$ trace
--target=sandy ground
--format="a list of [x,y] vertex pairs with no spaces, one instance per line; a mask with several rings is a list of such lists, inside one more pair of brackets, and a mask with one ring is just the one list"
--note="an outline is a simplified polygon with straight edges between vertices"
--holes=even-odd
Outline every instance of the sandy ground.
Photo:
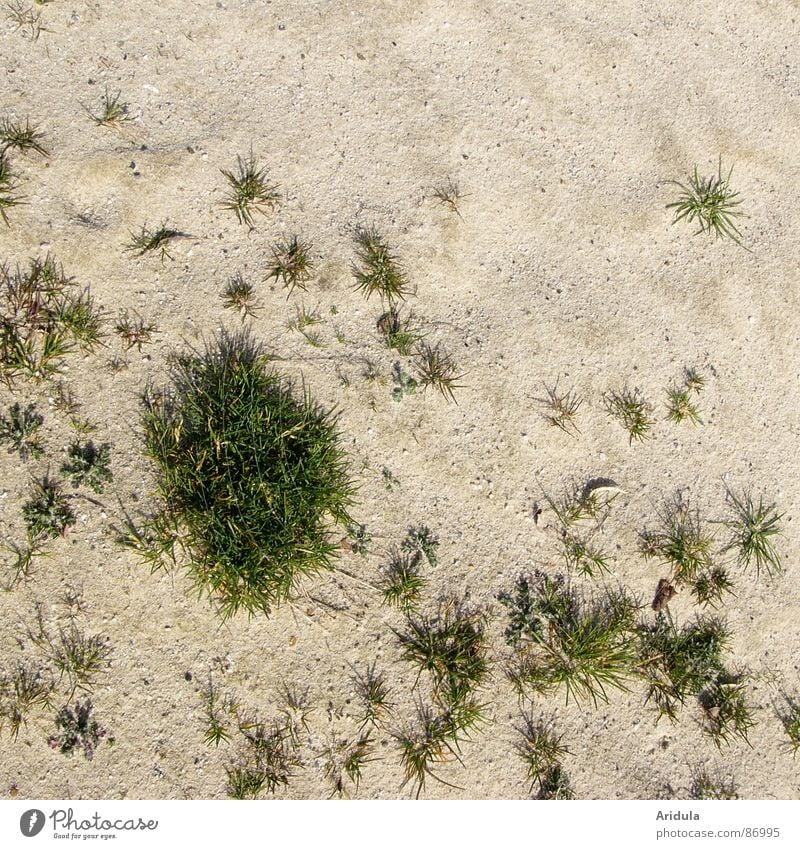
[[[775,708],[782,692],[800,695],[796,647],[800,636],[800,590],[795,579],[798,411],[797,128],[800,123],[800,8],[788,0],[739,4],[612,2],[216,2],[56,2],[42,5],[39,38],[0,22],[0,117],[28,118],[46,132],[51,157],[13,157],[26,201],[0,230],[0,258],[11,265],[50,251],[109,313],[133,308],[159,326],[153,344],[126,352],[110,330],[105,350],[69,359],[64,377],[112,450],[113,485],[93,503],[78,500],[79,524],[35,563],[30,578],[0,598],[0,648],[4,670],[33,653],[24,635],[39,601],[51,626],[66,622],[65,593],[81,592],[80,627],[109,636],[113,661],[92,695],[98,719],[115,737],[90,761],[52,751],[53,711],[33,710],[17,739],[0,732],[0,794],[36,798],[223,798],[232,746],[206,746],[202,691],[208,679],[268,720],[277,714],[282,683],[307,691],[312,707],[302,765],[278,797],[328,797],[324,747],[358,733],[353,671],[375,660],[392,687],[396,719],[377,733],[356,797],[411,797],[391,730],[415,721],[415,671],[402,661],[394,632],[404,621],[370,586],[409,525],[427,523],[440,539],[438,568],[429,571],[428,605],[449,592],[491,609],[492,679],[483,692],[491,720],[423,792],[426,797],[524,798],[530,790],[516,750],[522,709],[553,722],[569,749],[563,764],[578,798],[684,798],[698,768],[732,777],[744,798],[798,798],[800,779]],[[155,574],[114,541],[122,509],[146,511],[154,485],[153,471],[141,455],[139,395],[148,380],[163,381],[169,352],[239,323],[222,305],[220,290],[237,270],[256,284],[261,307],[252,327],[324,406],[336,406],[360,490],[355,516],[374,536],[370,556],[342,555],[343,570],[305,585],[306,595],[267,618],[239,616],[223,624],[181,575]],[[709,521],[725,515],[725,485],[764,494],[784,511],[783,578],[742,576],[722,612],[733,632],[731,666],[751,672],[748,695],[757,723],[749,740],[718,749],[702,729],[702,709],[689,702],[677,723],[659,722],[641,683],[601,704],[565,705],[563,695],[520,704],[504,672],[506,615],[496,599],[524,571],[561,568],[551,511],[533,522],[534,504],[594,476],[613,478],[622,489],[603,528],[602,543],[613,556],[612,582],[624,583],[648,605],[662,570],[638,552],[637,536],[665,499],[682,490]],[[381,307],[353,290],[351,267],[355,226],[374,224],[395,247],[417,289],[409,304],[431,340],[447,347],[465,374],[455,405],[431,391],[394,401],[391,392],[392,357],[374,329]],[[743,235],[752,252],[671,225],[672,179],[715,170],[720,156],[744,202]],[[0,455],[2,536],[19,541],[29,477],[58,466],[72,435],[66,418],[47,406],[48,388],[22,385],[0,399],[37,400],[44,411],[48,458],[22,467],[16,455]],[[225,169],[252,149],[281,188],[282,202],[249,232],[223,207]],[[262,279],[270,244],[296,232],[313,242],[317,272],[307,292],[291,296]],[[603,409],[602,394],[628,383],[658,405],[654,439],[634,445]],[[701,428],[665,421],[665,389],[688,366],[707,376]],[[584,397],[576,438],[548,426],[535,399],[557,379]],[[131,230],[167,221],[191,236],[173,243],[171,260],[125,253]],[[95,108],[106,88],[128,102],[133,121],[120,131],[94,125],[83,107]],[[300,304],[320,310],[322,347],[314,348],[288,326]],[[459,218],[432,198],[432,189],[451,178],[465,194]],[[682,622],[696,612],[686,591],[670,607]],[[387,383],[369,383],[362,375],[365,356],[376,363]],[[400,484],[384,488],[384,466]]]

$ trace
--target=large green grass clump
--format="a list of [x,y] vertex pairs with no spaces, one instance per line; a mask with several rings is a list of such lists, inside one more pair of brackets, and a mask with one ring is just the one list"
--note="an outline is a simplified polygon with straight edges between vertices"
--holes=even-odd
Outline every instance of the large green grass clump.
[[[157,462],[160,474],[159,487],[166,512],[148,525],[162,551],[179,543],[199,590],[207,590],[226,617],[241,609],[266,612],[290,596],[300,578],[330,568],[338,546],[331,541],[332,526],[351,522],[348,510],[354,493],[333,417],[315,404],[306,392],[295,393],[289,383],[269,366],[269,358],[247,334],[222,334],[201,353],[193,350],[175,356],[170,389],[147,398],[144,425],[147,453]],[[164,535],[170,526],[174,537],[165,546]]]

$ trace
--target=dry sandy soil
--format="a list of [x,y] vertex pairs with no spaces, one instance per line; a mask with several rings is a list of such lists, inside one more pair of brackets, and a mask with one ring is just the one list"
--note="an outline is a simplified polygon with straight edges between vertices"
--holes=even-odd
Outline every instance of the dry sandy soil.
[[[489,610],[491,677],[481,692],[489,718],[421,794],[431,798],[525,798],[530,789],[517,748],[523,711],[552,723],[569,750],[562,763],[577,798],[685,798],[698,769],[732,779],[744,798],[798,798],[798,770],[778,715],[783,694],[799,696],[800,592],[797,581],[799,304],[797,127],[800,123],[800,6],[790,0],[733,4],[617,2],[271,2],[164,0],[129,3],[56,1],[39,6],[41,33],[0,20],[0,118],[28,119],[44,131],[50,156],[11,154],[25,200],[0,230],[0,259],[12,266],[50,252],[107,312],[106,348],[69,356],[62,376],[112,452],[113,484],[93,502],[74,494],[78,523],[0,601],[1,668],[42,661],[26,635],[39,602],[52,632],[72,614],[85,633],[106,635],[113,653],[90,698],[114,745],[102,740],[92,761],[48,747],[65,682],[50,709],[32,708],[17,737],[0,731],[0,791],[6,798],[225,798],[226,772],[239,743],[207,746],[203,692],[211,674],[218,689],[268,721],[279,714],[282,685],[306,692],[311,709],[298,767],[278,798],[329,797],[324,751],[334,740],[355,740],[361,711],[352,672],[374,661],[391,685],[394,716],[374,734],[359,788],[345,780],[344,791],[361,798],[413,797],[392,732],[416,722],[415,669],[402,660],[396,635],[404,616],[380,603],[381,570],[410,525],[427,524],[440,540],[438,567],[427,569],[426,610],[449,593]],[[373,537],[368,557],[343,552],[339,571],[305,583],[299,597],[267,617],[239,615],[223,623],[208,600],[197,596],[183,573],[154,573],[114,540],[124,512],[145,514],[155,486],[154,470],[141,454],[140,395],[148,381],[164,382],[169,353],[240,324],[219,295],[237,271],[256,285],[260,307],[252,330],[325,407],[335,407],[360,491],[354,515]],[[544,498],[596,477],[612,478],[621,489],[596,540],[611,556],[610,584],[624,583],[641,601],[644,621],[663,567],[639,553],[638,532],[655,523],[660,505],[680,490],[708,523],[727,516],[726,486],[774,501],[784,515],[780,550],[787,571],[776,579],[732,567],[737,589],[718,612],[732,629],[730,667],[748,672],[747,695],[756,723],[748,739],[716,748],[696,699],[688,701],[677,722],[660,721],[641,681],[599,703],[565,704],[564,693],[520,702],[505,673],[507,613],[496,599],[524,572],[563,572],[554,514]],[[454,405],[432,390],[393,400],[391,370],[396,359],[375,330],[381,305],[353,290],[354,229],[375,224],[395,249],[417,291],[408,302],[431,343],[444,345],[465,375]],[[36,402],[45,417],[46,457],[24,463],[3,451],[0,529],[6,542],[21,541],[31,476],[57,471],[72,436],[69,419],[52,406],[53,386],[24,383],[0,391],[3,411],[15,400]],[[699,235],[665,208],[694,167],[712,175],[720,158],[743,202],[742,234],[748,248]],[[248,230],[223,206],[226,170],[251,149],[281,189],[281,202]],[[307,291],[291,295],[263,278],[272,243],[296,232],[312,242],[316,271]],[[603,408],[603,393],[629,385],[652,400],[658,420],[651,439],[634,444]],[[687,367],[706,375],[702,427],[666,421],[665,390]],[[574,437],[548,425],[537,399],[557,380],[584,398]],[[125,252],[132,232],[166,221],[185,233],[165,260]],[[121,309],[135,310],[158,326],[152,344],[126,351],[112,328]],[[118,130],[94,124],[88,116],[106,90],[130,104],[131,121]],[[320,311],[319,348],[288,327],[300,305]],[[432,196],[450,178],[462,189],[459,217]],[[676,621],[688,621],[699,611],[686,589],[669,606]],[[364,359],[374,362],[383,381],[364,378]]]

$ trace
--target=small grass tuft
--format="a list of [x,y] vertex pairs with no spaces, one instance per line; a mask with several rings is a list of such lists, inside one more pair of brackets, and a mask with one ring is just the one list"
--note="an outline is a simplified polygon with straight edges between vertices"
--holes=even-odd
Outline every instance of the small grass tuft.
[[352,265],[352,272],[356,282],[356,290],[362,292],[367,298],[376,293],[391,306],[395,301],[403,299],[412,292],[407,277],[398,260],[381,235],[374,227],[357,229],[355,235],[357,264]]
[[409,613],[417,608],[421,596],[428,582],[420,573],[420,554],[394,551],[386,568],[386,573],[383,588],[383,603]]
[[250,282],[245,280],[241,272],[237,272],[228,282],[222,294],[222,299],[225,307],[238,311],[243,321],[246,317],[254,317],[257,311],[255,289]]
[[7,150],[15,149],[26,155],[29,151],[33,151],[47,158],[49,153],[43,144],[44,134],[36,127],[31,125],[27,118],[24,126],[7,118],[0,121],[0,156],[4,155]]
[[188,235],[164,223],[156,228],[149,228],[145,222],[139,234],[131,233],[131,241],[126,249],[138,256],[142,256],[147,253],[159,251],[162,263],[165,258],[173,259],[168,250],[171,241],[176,238],[184,238]]
[[563,685],[568,703],[571,697],[578,702],[588,699],[608,701],[607,688],[627,689],[627,679],[634,675],[637,659],[634,621],[638,606],[624,591],[607,590],[602,594],[583,598],[560,578],[551,578],[541,572],[529,577],[520,577],[512,594],[501,594],[499,599],[508,609],[511,618],[505,639],[516,651],[508,674],[521,694],[528,690],[549,696]]
[[7,226],[9,226],[8,211],[24,202],[22,196],[13,194],[19,186],[17,178],[13,174],[4,152],[0,152],[0,217]]
[[618,420],[629,434],[629,444],[632,444],[633,440],[642,441],[651,437],[651,432],[655,422],[652,407],[638,389],[630,389],[626,387],[619,391],[614,391],[606,393],[603,398],[606,410],[609,416]]
[[562,757],[569,752],[567,748],[561,744],[562,736],[556,736],[551,729],[543,722],[534,723],[531,717],[525,716],[525,726],[519,731],[523,739],[517,746],[517,753],[527,767],[527,776],[530,783],[530,791],[532,795],[537,788],[540,795],[548,786],[553,784],[553,771],[561,766],[560,762]]
[[96,114],[84,106],[84,108],[91,118],[97,125],[120,129],[123,125],[132,121],[129,111],[130,107],[129,103],[121,100],[121,92],[111,95],[107,88],[100,100],[100,107]]
[[701,693],[727,674],[722,661],[722,654],[729,644],[729,631],[721,620],[710,617],[701,617],[679,629],[668,615],[659,612],[654,624],[641,626],[639,630],[641,665],[642,674],[649,686],[647,701],[653,701],[659,712],[659,718],[664,715],[676,722],[679,709],[690,696],[700,697]]
[[414,362],[419,384],[424,388],[430,386],[438,390],[445,399],[455,402],[454,390],[464,387],[457,382],[465,375],[459,372],[457,364],[450,354],[437,346],[433,347],[424,342],[417,350]]
[[400,356],[410,356],[415,346],[424,336],[413,327],[413,315],[411,314],[403,318],[394,306],[390,306],[388,310],[381,315],[377,322],[377,327],[388,349],[397,351]]
[[795,756],[800,749],[800,701],[785,695],[785,708],[779,712],[779,718],[783,726],[785,732],[788,739],[786,745],[792,752]]
[[135,346],[140,353],[143,345],[151,342],[153,333],[158,330],[154,323],[145,321],[136,311],[130,312],[126,309],[120,311],[114,330],[120,336],[128,351]]
[[672,567],[672,581],[685,585],[691,584],[703,575],[709,576],[713,572],[712,554],[714,536],[705,530],[700,518],[699,511],[692,509],[681,496],[677,496],[662,508],[660,517],[661,527],[657,530],[645,530],[640,535],[640,549],[646,558],[658,556]]
[[362,730],[368,723],[375,727],[382,724],[392,708],[390,700],[390,690],[383,675],[378,672],[374,663],[362,673],[357,674],[355,680],[357,693],[364,707],[364,713],[360,726]]
[[273,278],[288,290],[287,298],[293,294],[295,287],[307,292],[307,283],[314,271],[314,266],[311,260],[311,245],[295,235],[289,239],[279,242],[272,246],[272,259],[268,267],[267,279]]
[[267,169],[259,166],[257,159],[252,152],[247,158],[237,157],[237,172],[221,169],[221,172],[229,184],[228,193],[222,204],[224,208],[234,212],[240,224],[245,224],[252,229],[254,225],[253,213],[266,214],[266,209],[274,206],[280,197],[278,186],[267,181]]
[[736,786],[732,776],[713,775],[703,768],[694,773],[689,790],[689,798],[695,800],[734,800],[739,798]]
[[578,435],[580,431],[575,422],[579,410],[583,401],[573,390],[559,392],[557,381],[553,386],[544,385],[545,398],[536,399],[544,409],[542,415],[549,424],[560,429],[570,435]]
[[446,182],[433,188],[433,197],[463,220],[459,206],[461,200],[468,196],[460,191],[459,185],[449,177]]
[[428,671],[432,676],[435,695],[440,703],[448,708],[466,704],[476,689],[485,681],[488,671],[486,625],[486,615],[480,612],[469,611],[454,599],[441,604],[437,614],[433,617],[415,616],[408,620],[406,631],[398,636],[404,651],[404,658],[418,667],[420,671]]
[[706,729],[719,749],[724,744],[730,744],[733,738],[738,738],[749,744],[748,733],[756,723],[746,699],[746,679],[744,675],[722,675],[708,688],[700,694],[700,701],[704,709],[707,721]]
[[770,575],[782,573],[783,567],[780,556],[775,544],[775,539],[783,533],[782,522],[783,514],[778,512],[775,504],[765,503],[760,495],[757,503],[750,492],[737,496],[728,489],[727,495],[732,505],[733,516],[724,522],[730,531],[730,538],[725,548],[736,552],[739,564],[746,569],[754,564],[758,575],[763,570]]
[[722,176],[721,155],[717,174],[707,178],[700,178],[697,165],[686,184],[670,181],[682,190],[678,200],[667,204],[667,209],[675,209],[673,224],[683,220],[698,223],[699,229],[695,235],[704,234],[712,235],[716,238],[727,237],[743,247],[741,233],[736,224],[735,219],[743,214],[738,208],[742,202],[739,198],[739,194],[731,188],[730,183],[733,167],[729,170],[727,177]]

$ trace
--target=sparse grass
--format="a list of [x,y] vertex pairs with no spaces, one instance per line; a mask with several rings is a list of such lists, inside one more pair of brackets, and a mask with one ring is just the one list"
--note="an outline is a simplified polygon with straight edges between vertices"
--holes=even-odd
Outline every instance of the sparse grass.
[[535,693],[551,694],[561,687],[565,690],[567,703],[572,698],[578,702],[588,699],[608,701],[607,688],[627,689],[626,681],[633,675],[637,661],[634,621],[638,606],[624,591],[610,591],[591,597],[582,597],[559,578],[553,579],[540,572],[529,578],[524,576],[519,579],[512,594],[501,594],[500,600],[508,609],[511,621],[506,633],[507,642],[516,649],[509,675],[520,693],[530,690]]
[[467,610],[454,599],[441,604],[437,614],[433,617],[413,616],[408,620],[406,631],[399,635],[405,659],[417,666],[420,671],[428,671],[432,677],[435,694],[440,703],[448,708],[467,704],[475,690],[484,682],[488,673],[486,622],[485,613]]
[[87,698],[82,701],[78,701],[71,707],[67,705],[60,709],[55,719],[57,733],[51,736],[48,741],[51,748],[55,749],[66,755],[71,755],[78,751],[82,751],[87,760],[92,760],[98,743],[107,735],[106,729],[101,726],[94,717],[94,710],[91,700]]
[[536,400],[544,409],[542,415],[549,424],[560,429],[570,435],[578,435],[580,431],[575,422],[579,409],[584,401],[572,390],[559,392],[557,383],[551,386],[544,384],[545,397]]
[[424,342],[417,350],[414,361],[415,370],[419,384],[424,388],[430,386],[438,390],[446,400],[455,401],[454,391],[464,387],[457,382],[465,375],[459,373],[457,364],[450,354],[437,346],[433,347]]
[[229,698],[221,699],[218,691],[213,684],[213,680],[209,674],[208,683],[202,694],[206,721],[206,729],[204,737],[204,743],[218,747],[221,742],[231,742],[232,736],[224,717],[224,712],[235,712],[236,706]]
[[152,342],[152,336],[157,330],[155,323],[145,321],[136,311],[130,312],[126,309],[120,311],[114,330],[120,337],[128,350],[136,347],[138,351],[142,352],[142,345]]
[[699,409],[692,400],[690,392],[687,388],[681,388],[671,387],[667,389],[667,405],[668,413],[667,418],[676,423],[680,423],[684,421],[688,421],[695,425],[703,424]]
[[721,566],[713,566],[709,569],[699,574],[692,585],[692,593],[699,604],[716,608],[722,604],[726,595],[733,593],[734,585],[728,574],[727,569]]
[[254,225],[253,213],[266,214],[266,209],[274,207],[280,196],[277,185],[270,183],[267,177],[267,169],[259,166],[257,159],[251,151],[247,159],[237,155],[237,172],[221,169],[221,172],[228,182],[228,193],[221,206],[235,213],[240,224],[245,224],[252,229]]
[[617,487],[614,481],[605,478],[591,479],[583,484],[573,483],[560,499],[556,501],[545,493],[546,500],[555,513],[562,527],[563,533],[578,523],[588,522],[600,523],[604,514],[617,496]]
[[423,591],[429,582],[420,573],[420,555],[394,551],[387,566],[383,587],[383,603],[408,613],[416,609]]
[[81,630],[73,620],[67,629],[60,626],[55,637],[50,633],[44,622],[41,609],[37,609],[36,629],[28,632],[31,641],[42,650],[61,678],[66,677],[70,687],[70,699],[77,690],[91,691],[96,685],[98,677],[107,673],[112,652],[107,636],[100,634],[88,635]]
[[567,569],[589,577],[595,577],[601,573],[607,573],[611,571],[608,557],[605,552],[595,546],[588,540],[571,533],[565,532],[562,537],[562,553]]
[[353,786],[354,790],[358,790],[364,765],[371,760],[372,748],[368,732],[352,742],[347,740],[335,740],[322,751],[321,755],[324,760],[324,775],[331,783],[333,789],[331,795],[351,797],[347,787],[348,780]]
[[57,303],[54,314],[55,321],[71,335],[82,350],[91,351],[101,343],[102,335],[103,312],[97,307],[93,297],[87,289],[78,294],[70,293],[64,295]]
[[222,294],[222,299],[225,307],[238,311],[243,321],[246,317],[254,317],[257,311],[255,289],[250,282],[245,280],[241,272],[237,272],[228,282]]
[[19,205],[23,202],[22,196],[13,194],[19,186],[17,178],[13,174],[4,152],[0,154],[0,217],[7,226],[9,226],[8,211]]
[[219,603],[223,617],[240,610],[269,613],[272,607],[289,598],[302,577],[330,568],[340,546],[330,537],[334,524],[348,525],[352,520],[348,512],[354,493],[333,417],[315,404],[307,393],[297,398],[288,382],[267,367],[268,355],[246,332],[232,335],[223,332],[201,352],[191,350],[174,356],[170,388],[166,393],[146,395],[143,421],[147,454],[158,464],[160,497],[180,523],[180,541],[194,583]]
[[775,544],[776,539],[783,533],[782,522],[783,514],[779,513],[774,503],[765,503],[760,495],[757,503],[749,491],[738,497],[729,489],[727,494],[732,506],[732,517],[724,522],[730,532],[730,538],[724,550],[732,550],[736,553],[739,564],[746,569],[754,565],[758,575],[763,569],[769,575],[778,574],[784,571],[780,556]]
[[788,739],[786,745],[790,749],[795,756],[800,749],[800,701],[785,695],[785,706],[783,710],[779,712],[779,718],[783,726],[785,732]]
[[23,409],[19,403],[15,403],[9,408],[8,418],[0,414],[0,442],[9,442],[8,453],[16,451],[24,463],[31,457],[37,459],[43,456],[44,450],[39,433],[38,433],[44,421],[43,417],[36,411],[35,405],[29,404]]
[[532,795],[537,788],[539,795],[554,783],[553,771],[560,766],[561,757],[569,753],[568,749],[561,744],[562,736],[556,736],[551,729],[541,720],[535,724],[530,716],[525,716],[525,725],[520,731],[522,739],[517,746],[517,753],[527,768],[527,776],[530,783],[530,791]]
[[413,317],[412,313],[402,319],[395,306],[390,306],[388,310],[381,315],[377,322],[377,327],[388,349],[397,351],[400,356],[409,356],[413,351],[416,344],[421,341],[423,335],[412,326]]
[[279,242],[272,246],[272,259],[268,267],[267,279],[273,278],[289,291],[287,297],[293,293],[295,288],[300,288],[303,292],[307,290],[307,283],[314,271],[314,266],[311,260],[311,245],[294,235],[290,239]]
[[449,177],[446,182],[433,188],[433,197],[455,214],[462,218],[459,206],[461,200],[468,196],[460,191],[459,186]]
[[22,511],[30,540],[35,542],[65,535],[68,528],[74,525],[77,519],[68,499],[63,493],[60,482],[46,475],[40,480],[36,479],[32,483],[32,497],[23,504]]
[[358,228],[355,235],[357,261],[352,267],[352,272],[356,282],[356,290],[362,292],[367,298],[376,293],[391,306],[395,301],[404,299],[411,291],[408,279],[397,258],[377,230],[372,228]]
[[629,435],[629,444],[632,444],[633,440],[644,441],[652,436],[651,432],[655,422],[652,406],[637,388],[631,389],[626,387],[621,390],[608,392],[603,397],[605,408],[608,415],[619,421]]
[[94,122],[99,126],[104,126],[118,129],[132,120],[129,113],[130,105],[127,101],[121,100],[121,91],[113,95],[106,89],[100,100],[99,110],[95,113],[85,107],[84,108]]
[[679,708],[692,696],[697,697],[726,673],[721,656],[729,644],[729,631],[721,620],[711,617],[700,617],[679,630],[670,617],[659,613],[654,624],[641,626],[639,630],[642,673],[649,686],[647,701],[653,701],[659,712],[659,717],[666,716],[676,722]]
[[287,728],[277,722],[267,725],[256,719],[239,719],[239,730],[245,741],[245,749],[237,763],[225,767],[228,778],[227,792],[229,797],[236,799],[254,799],[265,790],[273,794],[280,786],[287,786],[294,770],[300,763]]
[[702,574],[710,575],[714,568],[712,557],[714,536],[705,530],[697,510],[692,508],[678,495],[662,508],[660,518],[661,527],[656,530],[645,530],[640,535],[640,548],[646,558],[657,556],[671,566],[673,582],[684,585],[694,583]]
[[685,220],[691,223],[696,221],[699,227],[695,235],[704,233],[718,238],[728,237],[744,248],[735,219],[743,214],[738,208],[742,202],[739,198],[739,194],[731,188],[730,183],[733,167],[729,170],[727,177],[722,176],[721,155],[717,174],[706,178],[700,178],[696,165],[686,184],[670,181],[681,189],[678,200],[667,204],[667,209],[675,209],[673,224]]
[[106,483],[113,481],[113,476],[109,467],[110,463],[110,444],[106,443],[96,446],[93,441],[81,442],[74,439],[68,450],[68,460],[61,466],[61,472],[76,488],[81,485],[86,485],[97,493],[103,493]]
[[735,783],[732,777],[710,774],[705,768],[694,773],[689,790],[689,798],[695,800],[733,800],[739,798]]
[[731,676],[726,674],[721,676],[700,694],[700,700],[705,712],[707,723],[706,729],[713,739],[718,748],[731,743],[733,738],[738,738],[749,745],[748,733],[756,723],[746,699],[746,676],[742,675]]
[[42,12],[35,9],[34,5],[26,6],[25,0],[9,0],[6,5],[8,11],[6,17],[15,24],[15,31],[21,31],[23,37],[29,38],[33,41],[37,41],[43,31],[48,31],[41,23]]
[[448,784],[433,773],[433,767],[459,758],[458,752],[462,735],[468,735],[480,724],[486,721],[484,707],[471,700],[444,707],[441,713],[420,705],[418,711],[419,726],[413,730],[394,731],[393,735],[398,742],[404,771],[402,787],[411,782],[416,785],[416,799],[425,787],[427,778],[431,777],[443,784]]
[[4,155],[8,149],[14,149],[24,154],[32,151],[46,157],[50,154],[43,144],[44,134],[36,127],[31,125],[27,118],[24,126],[5,117],[0,123],[0,156]]
[[0,672],[0,732],[8,724],[12,737],[16,738],[21,727],[26,724],[29,711],[34,707],[49,708],[55,684],[47,670],[18,662],[10,673]]
[[377,672],[375,662],[362,673],[357,673],[355,680],[357,693],[364,707],[364,713],[360,725],[361,729],[369,724],[375,727],[382,725],[392,708],[390,700],[390,690],[383,675]]
[[25,580],[30,576],[34,558],[45,554],[40,541],[31,540],[29,536],[23,545],[11,542],[4,543],[2,547],[12,555],[12,562],[9,570],[11,574],[4,588],[10,592],[20,581]]
[[125,249],[141,257],[147,253],[159,251],[162,263],[165,258],[174,259],[167,249],[174,238],[184,238],[188,235],[163,222],[159,227],[149,228],[145,222],[138,234],[131,232],[131,241]]
[[65,275],[62,269],[49,254],[45,259],[30,259],[27,268],[0,266],[0,377],[10,386],[21,376],[37,380],[52,377],[62,366],[64,357],[77,345],[88,350],[98,343],[101,315],[88,291],[76,295],[70,291],[75,285],[73,280]]

